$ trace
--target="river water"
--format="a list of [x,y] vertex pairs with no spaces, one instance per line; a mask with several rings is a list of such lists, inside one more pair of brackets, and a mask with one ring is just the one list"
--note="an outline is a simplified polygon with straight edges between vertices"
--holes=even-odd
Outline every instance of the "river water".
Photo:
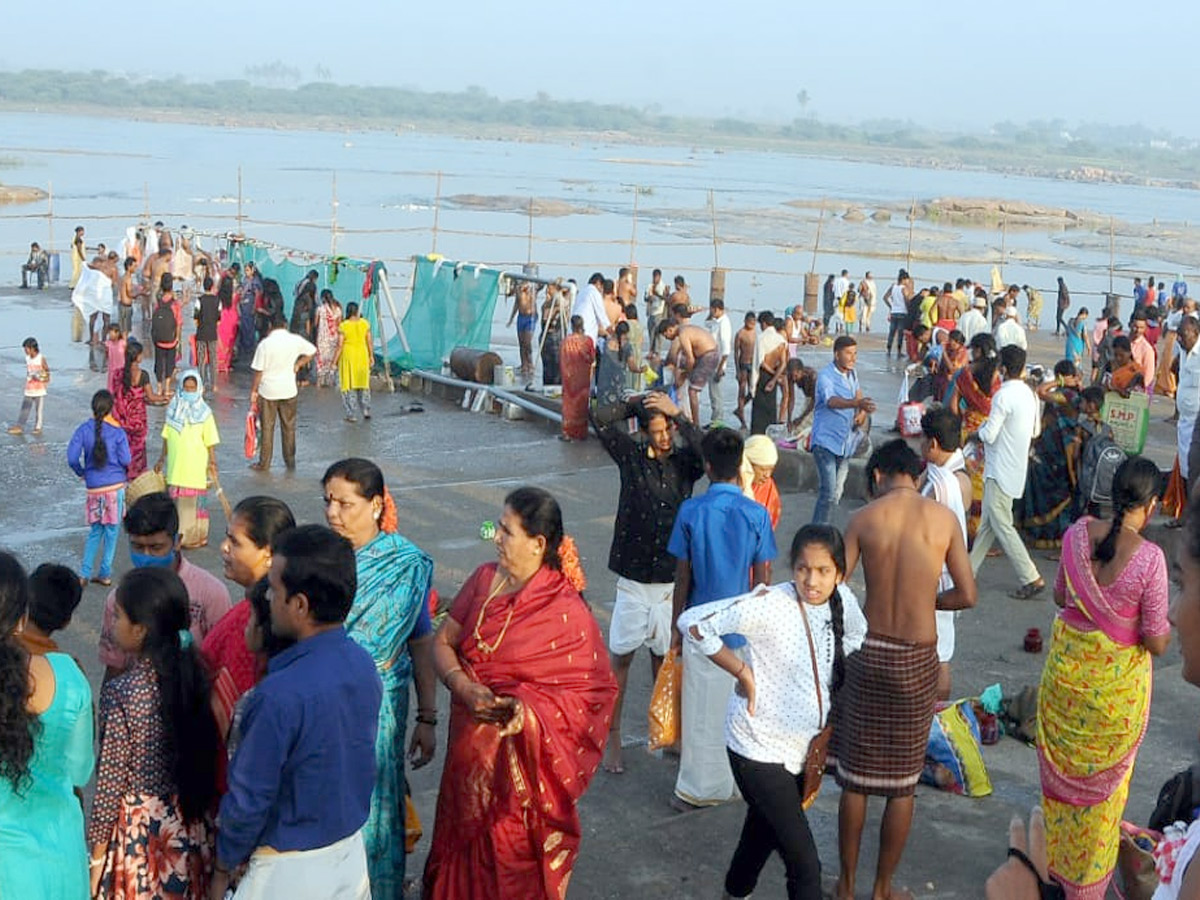
[[[654,266],[686,275],[703,298],[713,262],[728,268],[727,295],[730,309],[777,308],[800,300],[804,271],[874,270],[881,290],[904,260],[910,233],[902,213],[888,223],[847,223],[833,215],[823,216],[821,248],[812,262],[819,210],[787,206],[787,201],[849,200],[869,213],[876,204],[900,205],[940,196],[1000,198],[1094,212],[1136,225],[1196,219],[1196,193],[1177,189],[1082,183],[972,171],[893,166],[765,152],[722,152],[675,146],[638,146],[597,139],[535,143],[381,131],[288,131],[33,113],[0,115],[0,155],[17,163],[0,171],[5,182],[53,188],[54,220],[52,237],[44,203],[8,208],[0,215],[0,257],[13,267],[33,239],[64,249],[74,223],[87,225],[89,240],[114,244],[145,210],[169,224],[222,232],[236,228],[239,166],[247,235],[320,254],[330,251],[335,176],[339,254],[385,259],[399,273],[413,254],[431,251],[436,204],[438,229],[436,250],[452,258],[513,267],[532,259],[545,275],[577,277],[636,261],[646,273]],[[1043,229],[949,228],[922,221],[913,230],[914,272],[920,283],[970,276],[984,281],[1004,248],[1004,277],[1051,291],[1059,273],[1082,299],[1108,289],[1109,250],[1080,250],[1056,240],[1063,233]],[[1117,255],[1117,269],[1155,273],[1169,283],[1178,267],[1163,260]],[[530,241],[529,197],[564,206],[570,214],[534,216]],[[949,263],[918,261],[925,251],[959,260]],[[463,195],[481,197],[488,208],[462,204]],[[1118,276],[1117,289],[1128,291],[1128,276]]]

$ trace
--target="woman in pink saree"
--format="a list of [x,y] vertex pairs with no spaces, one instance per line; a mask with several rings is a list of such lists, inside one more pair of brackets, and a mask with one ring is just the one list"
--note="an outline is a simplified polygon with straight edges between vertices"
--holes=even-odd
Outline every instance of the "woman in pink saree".
[[337,382],[337,352],[340,333],[339,327],[343,319],[343,314],[341,306],[332,293],[327,289],[321,292],[321,302],[318,308],[316,317],[317,375],[317,387],[335,386]]
[[231,276],[225,275],[220,281],[217,292],[219,309],[219,316],[217,333],[218,337],[217,370],[219,374],[229,373],[232,369],[233,357],[237,339],[238,321],[239,316],[237,306],[234,301],[233,282]]

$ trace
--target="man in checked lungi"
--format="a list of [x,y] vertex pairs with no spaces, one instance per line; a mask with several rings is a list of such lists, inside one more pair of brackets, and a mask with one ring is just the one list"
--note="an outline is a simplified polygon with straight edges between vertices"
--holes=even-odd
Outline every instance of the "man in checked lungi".
[[[937,691],[939,668],[935,611],[972,608],[978,595],[962,531],[952,511],[917,492],[922,459],[900,438],[877,448],[867,463],[867,478],[875,499],[852,518],[845,537],[848,578],[861,558],[866,585],[865,615],[869,631],[860,651],[845,658],[845,681],[833,710],[834,726],[831,753],[842,794],[839,810],[839,852],[841,868],[836,893],[837,898],[854,898],[857,862],[869,795],[886,797],[872,900],[911,896],[892,887],[891,881],[905,846],[913,814],[915,790],[923,765]],[[939,594],[943,565],[947,570],[953,586]]]

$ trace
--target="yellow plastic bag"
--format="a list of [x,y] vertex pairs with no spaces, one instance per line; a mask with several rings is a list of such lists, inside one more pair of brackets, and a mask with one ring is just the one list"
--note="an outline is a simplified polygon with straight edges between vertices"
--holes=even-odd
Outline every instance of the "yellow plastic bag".
[[674,648],[668,650],[656,678],[649,705],[649,747],[652,751],[675,745],[680,737],[682,670],[682,663],[678,658]]
[[405,847],[406,853],[412,853],[423,834],[423,829],[419,816],[410,796],[406,794],[405,801]]

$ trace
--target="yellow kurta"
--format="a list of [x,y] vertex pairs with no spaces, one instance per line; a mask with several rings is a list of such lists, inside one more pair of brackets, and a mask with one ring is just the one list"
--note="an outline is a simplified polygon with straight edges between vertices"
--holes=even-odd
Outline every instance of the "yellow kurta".
[[372,358],[370,342],[370,324],[360,316],[343,321],[339,326],[339,331],[343,337],[343,345],[339,365],[340,390],[344,391],[369,389]]

